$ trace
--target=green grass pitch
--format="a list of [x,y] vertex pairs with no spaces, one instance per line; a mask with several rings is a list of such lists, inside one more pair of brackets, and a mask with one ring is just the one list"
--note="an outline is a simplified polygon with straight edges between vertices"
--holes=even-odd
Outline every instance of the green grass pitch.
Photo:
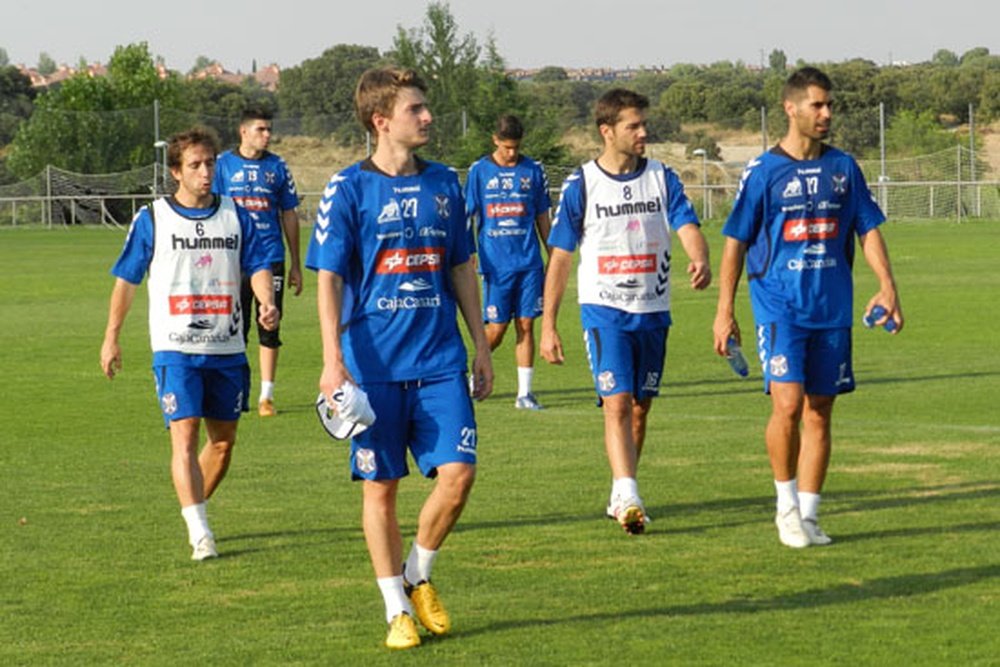
[[[108,273],[124,235],[107,229],[0,229],[0,356],[0,664],[261,665],[447,664],[522,665],[976,665],[997,664],[1000,579],[1000,409],[1000,221],[888,223],[885,228],[908,322],[901,336],[855,328],[854,347],[858,391],[837,401],[833,460],[822,507],[823,526],[836,541],[831,547],[793,550],[779,546],[773,525],[773,491],[761,434],[769,410],[758,377],[741,382],[710,349],[716,289],[694,294],[678,275],[665,383],[652,412],[639,483],[654,521],[644,537],[629,537],[603,517],[609,478],[571,288],[560,325],[569,355],[565,367],[537,366],[536,389],[547,409],[537,415],[513,411],[515,375],[511,340],[496,352],[496,396],[479,405],[480,469],[470,504],[437,563],[434,576],[455,623],[453,634],[401,655],[385,650],[381,603],[360,531],[360,490],[348,480],[345,447],[325,438],[312,412],[320,361],[313,275],[299,299],[288,297],[276,399],[281,415],[271,421],[245,415],[232,469],[209,509],[223,558],[192,564],[169,474],[169,443],[155,405],[142,289],[123,332],[124,372],[112,383],[101,376],[98,361],[112,279]],[[400,509],[408,548],[427,481],[412,476],[401,486]],[[875,286],[868,268],[858,261],[856,316]],[[718,224],[706,226],[716,269],[720,239]],[[738,301],[744,330],[751,325],[744,282]]]

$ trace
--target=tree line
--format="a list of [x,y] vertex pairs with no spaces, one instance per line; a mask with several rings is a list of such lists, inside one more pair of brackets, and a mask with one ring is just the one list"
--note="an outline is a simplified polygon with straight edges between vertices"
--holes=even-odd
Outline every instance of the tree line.
[[[623,84],[650,97],[649,124],[654,140],[678,141],[718,159],[719,149],[709,128],[760,130],[762,107],[769,136],[776,137],[784,132],[784,117],[777,100],[790,67],[785,53],[773,49],[766,68],[751,68],[740,62],[719,62],[708,65],[679,64],[664,70],[641,71],[629,81],[572,81],[564,68],[547,66],[529,80],[517,81],[506,73],[504,60],[491,38],[482,43],[472,34],[462,33],[446,3],[430,3],[421,26],[397,29],[392,48],[382,54],[376,47],[341,44],[282,72],[277,92],[268,91],[251,80],[235,85],[210,79],[187,79],[176,73],[162,79],[146,43],[118,46],[109,60],[106,77],[78,75],[38,92],[0,50],[0,183],[28,179],[50,164],[72,171],[97,174],[124,171],[155,161],[154,133],[164,137],[197,121],[215,126],[227,145],[236,142],[235,126],[241,110],[250,103],[274,110],[278,128],[356,145],[365,139],[353,115],[353,90],[359,74],[369,67],[388,64],[416,68],[425,78],[436,128],[425,156],[463,167],[491,148],[490,135],[498,113],[521,115],[529,132],[524,142],[531,155],[551,165],[574,159],[561,139],[573,128],[592,128],[592,103],[609,87]],[[863,59],[821,64],[835,83],[835,144],[864,157],[879,148],[878,104],[885,104],[890,148],[904,154],[928,153],[955,142],[954,129],[968,122],[970,105],[980,126],[1000,118],[1000,57],[979,46],[960,55],[942,48],[923,64],[884,67]],[[150,112],[156,104],[158,119]]]

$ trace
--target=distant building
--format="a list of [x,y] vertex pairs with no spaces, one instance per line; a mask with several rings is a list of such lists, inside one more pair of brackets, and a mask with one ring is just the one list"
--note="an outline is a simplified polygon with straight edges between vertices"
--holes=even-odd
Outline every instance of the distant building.
[[[276,91],[280,81],[280,67],[276,64],[268,65],[251,74],[227,71],[219,62],[214,62],[208,66],[188,76],[187,79],[211,79],[240,86],[247,78],[254,80],[262,87],[271,92]],[[33,87],[40,88],[61,82],[80,73],[93,77],[103,77],[108,75],[107,67],[99,62],[95,62],[80,70],[64,64],[48,77],[22,63],[18,67],[19,71],[29,78]],[[156,63],[159,78],[164,79],[172,74],[163,63]]]

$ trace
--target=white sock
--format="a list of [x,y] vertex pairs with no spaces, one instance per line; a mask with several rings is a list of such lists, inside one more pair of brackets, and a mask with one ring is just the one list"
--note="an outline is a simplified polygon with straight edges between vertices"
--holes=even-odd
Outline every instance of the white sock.
[[626,498],[639,497],[637,482],[635,478],[619,478],[613,480],[612,491],[612,498],[616,497]]
[[413,615],[412,607],[404,591],[403,584],[403,578],[401,575],[392,577],[378,578],[377,583],[384,599],[386,614],[386,623],[390,622],[394,617],[403,612]]
[[211,536],[212,532],[209,528],[207,520],[207,516],[205,502],[187,506],[182,508],[181,513],[186,523],[189,535],[189,542],[192,546],[196,546],[201,539],[207,535]]
[[820,503],[820,494],[808,492],[799,492],[798,495],[800,506],[801,515],[803,520],[808,519],[817,522],[818,510]]
[[275,383],[267,381],[261,381],[261,384],[259,402],[260,402],[266,399],[269,400],[273,400],[274,388]]
[[419,546],[415,540],[404,566],[404,575],[407,583],[413,585],[418,584],[423,581],[429,581],[431,577],[431,573],[433,565],[438,553],[436,550],[429,550]]
[[799,506],[799,498],[797,490],[797,480],[793,479],[783,482],[774,479],[774,483],[777,499],[777,512],[783,514],[791,509]]
[[520,398],[532,392],[533,367],[517,367],[518,385],[518,390],[517,397]]

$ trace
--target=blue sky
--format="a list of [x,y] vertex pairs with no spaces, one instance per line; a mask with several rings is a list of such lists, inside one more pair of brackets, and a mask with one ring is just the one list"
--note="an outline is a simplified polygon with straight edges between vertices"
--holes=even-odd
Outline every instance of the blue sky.
[[[463,34],[472,32],[481,42],[491,33],[510,67],[654,66],[727,60],[760,63],[775,47],[783,50],[791,61],[840,61],[859,56],[876,62],[929,60],[935,51],[943,47],[959,54],[978,45],[1000,53],[1000,3],[993,0],[907,1],[851,0],[817,3],[772,0],[596,1],[496,0],[454,0],[449,4]],[[426,4],[413,0],[320,3],[291,0],[276,3],[247,0],[241,3],[182,0],[158,4],[160,16],[151,20],[151,4],[132,0],[104,0],[89,3],[78,0],[5,0],[0,13],[0,44],[13,64],[35,65],[43,50],[60,63],[75,65],[81,57],[106,62],[116,45],[146,40],[153,54],[163,56],[170,68],[186,72],[200,54],[219,60],[230,70],[249,71],[255,58],[260,67],[273,61],[286,68],[316,56],[331,45],[349,42],[389,49],[398,26],[414,27],[422,23]]]

